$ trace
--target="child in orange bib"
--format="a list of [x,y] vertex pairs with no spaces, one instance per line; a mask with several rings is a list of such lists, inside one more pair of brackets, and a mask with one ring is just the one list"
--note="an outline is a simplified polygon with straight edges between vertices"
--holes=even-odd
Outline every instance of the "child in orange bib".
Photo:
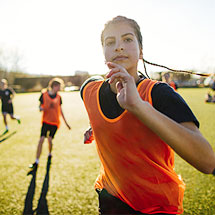
[[[139,26],[135,21],[122,16],[118,16],[106,24],[101,36],[102,45],[106,63],[109,69],[106,81],[101,78],[94,77],[88,80],[82,85],[81,93],[90,121],[92,131],[101,163],[101,170],[95,184],[95,188],[99,195],[99,206],[100,214],[179,214],[183,213],[183,197],[185,186],[183,182],[177,175],[174,170],[174,150],[184,159],[199,170],[207,174],[212,173],[215,166],[215,156],[211,147],[205,138],[201,134],[198,128],[199,123],[187,104],[175,90],[165,83],[155,81],[148,79],[143,75],[139,75],[137,68],[139,59],[143,59],[142,48],[142,38]],[[85,132],[85,143],[90,136],[89,132]]]
[[48,161],[51,161],[52,155],[51,153],[52,149],[52,141],[54,137],[56,132],[60,125],[60,117],[61,115],[68,129],[71,129],[64,116],[61,105],[62,101],[61,97],[58,93],[60,90],[61,84],[63,84],[62,80],[58,78],[53,78],[49,83],[49,88],[50,89],[45,92],[43,92],[39,100],[40,102],[39,110],[43,112],[42,117],[42,125],[40,139],[37,147],[36,160],[36,161],[28,167],[33,168],[31,169],[36,170],[39,162],[39,158],[41,154],[42,150],[42,146],[44,141],[47,136],[48,131],[49,132],[48,141],[49,146],[49,150]]

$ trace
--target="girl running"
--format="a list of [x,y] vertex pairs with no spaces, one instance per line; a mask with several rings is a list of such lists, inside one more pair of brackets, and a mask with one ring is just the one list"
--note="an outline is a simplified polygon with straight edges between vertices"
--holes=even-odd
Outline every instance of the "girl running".
[[215,155],[210,145],[202,135],[198,128],[200,124],[182,97],[171,87],[165,83],[153,81],[138,73],[137,68],[139,59],[143,59],[142,44],[142,36],[138,24],[133,20],[121,16],[117,16],[106,24],[101,36],[101,40],[104,54],[109,71],[107,75],[107,81],[100,78],[91,78],[84,83],[81,89],[81,94],[89,117],[92,130],[85,133],[85,142],[93,131],[98,153],[101,161],[101,170],[95,184],[95,188],[99,195],[99,206],[100,214],[179,214],[183,213],[183,199],[185,184],[174,171],[174,151],[177,153],[185,160],[201,172],[208,174],[212,173],[215,167]]
[[64,116],[61,105],[62,103],[62,99],[60,95],[58,93],[60,90],[62,83],[63,85],[63,80],[62,80],[58,78],[53,78],[49,83],[49,85],[48,90],[43,93],[42,94],[39,99],[40,103],[39,108],[43,113],[42,116],[42,124],[41,133],[39,141],[37,148],[36,157],[36,161],[32,164],[29,167],[36,170],[39,162],[39,158],[41,154],[42,150],[42,146],[44,141],[47,136],[47,132],[48,134],[48,138],[49,150],[48,161],[51,161],[52,156],[51,151],[52,153],[52,141],[56,133],[56,132],[60,125],[60,114],[69,130],[70,129],[71,129]]
[[9,128],[7,120],[7,114],[9,114],[12,120],[18,120],[16,121],[20,124],[21,122],[19,117],[14,115],[13,105],[12,100],[13,99],[15,94],[14,90],[10,87],[8,87],[8,83],[6,79],[2,79],[0,83],[1,87],[0,96],[2,103],[2,113],[4,122],[6,129],[4,133],[4,134],[8,132],[9,130]]

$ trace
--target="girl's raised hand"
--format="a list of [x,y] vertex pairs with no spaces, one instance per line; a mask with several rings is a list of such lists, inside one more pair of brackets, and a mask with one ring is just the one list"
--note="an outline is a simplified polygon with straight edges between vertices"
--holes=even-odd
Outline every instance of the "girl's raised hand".
[[106,77],[109,78],[110,78],[109,83],[112,84],[116,84],[117,95],[117,99],[121,107],[128,110],[128,111],[132,111],[132,110],[139,101],[141,101],[141,99],[138,92],[136,88],[136,85],[134,77],[129,74],[125,68],[118,64],[110,62],[107,62],[106,64],[110,70]]
[[92,128],[90,127],[89,129],[85,131],[84,136],[84,144],[87,144],[92,143],[92,142],[94,139]]

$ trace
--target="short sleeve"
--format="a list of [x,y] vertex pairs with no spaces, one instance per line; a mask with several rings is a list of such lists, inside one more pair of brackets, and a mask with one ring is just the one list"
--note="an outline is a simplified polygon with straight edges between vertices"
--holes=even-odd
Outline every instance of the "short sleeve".
[[43,104],[43,95],[42,93],[39,99],[40,103]]
[[13,88],[9,87],[7,89],[10,95],[14,94],[14,92]]
[[199,123],[195,116],[185,101],[175,90],[165,83],[156,83],[153,88],[151,93],[152,99],[153,107],[170,118],[179,123],[186,122],[194,122],[197,127],[199,127]]

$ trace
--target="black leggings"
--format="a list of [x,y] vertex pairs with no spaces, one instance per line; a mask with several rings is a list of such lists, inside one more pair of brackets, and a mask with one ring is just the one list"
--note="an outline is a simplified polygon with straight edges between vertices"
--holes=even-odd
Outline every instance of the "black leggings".
[[[122,214],[127,215],[132,215],[136,214],[143,215],[147,215],[137,211],[136,211],[128,205],[119,199],[113,196],[106,191],[108,190],[102,189],[103,190],[96,189],[97,194],[98,192],[99,204],[99,215],[114,215],[118,214],[118,215]],[[158,213],[154,215],[167,215],[169,214]],[[173,215],[172,213],[171,215]]]

